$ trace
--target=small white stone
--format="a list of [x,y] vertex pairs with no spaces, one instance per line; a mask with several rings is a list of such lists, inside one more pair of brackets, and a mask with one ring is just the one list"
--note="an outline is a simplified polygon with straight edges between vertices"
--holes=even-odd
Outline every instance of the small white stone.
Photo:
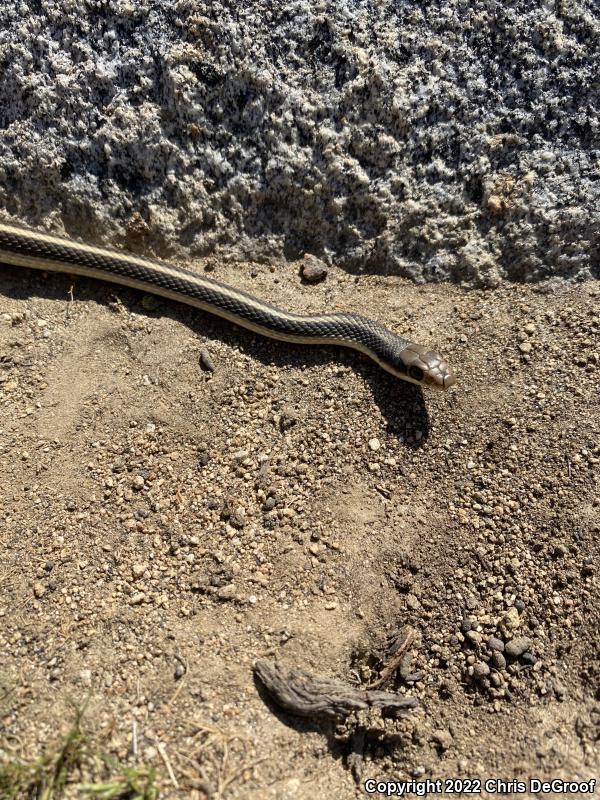
[[521,621],[517,609],[513,606],[511,606],[501,620],[501,624],[504,629],[508,631],[514,631],[520,627]]
[[79,677],[80,683],[85,687],[90,687],[92,680],[92,674],[91,670],[87,669],[80,670]]
[[132,565],[132,572],[135,579],[139,578],[145,573],[146,569],[146,565],[142,563],[136,563]]

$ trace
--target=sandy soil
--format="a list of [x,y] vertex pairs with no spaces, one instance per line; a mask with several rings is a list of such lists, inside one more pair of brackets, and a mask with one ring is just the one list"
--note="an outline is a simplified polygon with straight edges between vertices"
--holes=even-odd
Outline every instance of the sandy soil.
[[[335,308],[361,311],[446,354],[459,373],[457,387],[443,395],[398,383],[358,355],[337,348],[314,350],[272,343],[192,310],[108,285],[2,267],[0,274],[0,545],[0,736],[7,750],[32,758],[70,724],[73,703],[88,702],[84,725],[105,752],[158,767],[165,797],[312,798],[364,796],[365,778],[598,777],[600,722],[598,483],[599,284],[506,285],[484,293],[445,286],[418,287],[395,278],[351,277],[333,269],[320,286],[301,285],[296,266],[227,265],[212,261],[195,265],[287,308],[305,312]],[[294,720],[263,701],[252,678],[252,662],[261,656],[363,686],[377,676],[388,637],[406,624],[417,630],[408,679],[397,676],[389,688],[419,699],[419,707],[401,720],[372,720],[350,767],[348,735],[329,723]],[[214,374],[201,371],[198,354],[205,347],[215,364]]]

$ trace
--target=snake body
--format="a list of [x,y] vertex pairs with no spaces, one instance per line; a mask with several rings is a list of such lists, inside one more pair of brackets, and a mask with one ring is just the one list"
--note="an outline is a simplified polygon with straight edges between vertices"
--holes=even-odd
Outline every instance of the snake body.
[[59,236],[0,222],[0,263],[85,276],[124,285],[159,295],[200,308],[260,334],[279,340],[305,344],[332,344],[353,348],[366,354],[383,368],[397,377],[412,383],[446,389],[455,382],[455,376],[447,362],[437,353],[403,338],[375,321],[356,313],[333,313],[307,316],[286,312],[256,298],[250,294],[184,268],[157,260],[85,244]]

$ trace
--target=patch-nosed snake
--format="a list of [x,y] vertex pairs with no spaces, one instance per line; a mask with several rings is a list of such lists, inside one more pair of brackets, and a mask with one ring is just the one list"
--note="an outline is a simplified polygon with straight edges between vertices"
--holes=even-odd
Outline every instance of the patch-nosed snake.
[[449,364],[437,353],[403,338],[375,321],[356,313],[333,313],[305,316],[283,311],[244,292],[189,270],[160,261],[84,244],[62,237],[0,222],[0,263],[91,277],[136,288],[197,307],[265,336],[288,342],[316,345],[321,344],[346,346],[363,352],[383,368],[397,377],[415,384],[445,389],[455,384],[455,376]]

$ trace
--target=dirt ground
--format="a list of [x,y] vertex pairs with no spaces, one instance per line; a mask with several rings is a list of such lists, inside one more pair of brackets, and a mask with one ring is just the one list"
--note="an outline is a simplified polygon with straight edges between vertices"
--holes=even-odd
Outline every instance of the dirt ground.
[[[309,349],[265,340],[192,309],[110,285],[7,267],[0,268],[0,748],[4,757],[36,758],[70,727],[74,706],[86,705],[82,725],[100,750],[126,762],[156,767],[163,798],[296,798],[365,797],[364,780],[462,778],[600,778],[599,430],[600,284],[501,285],[490,291],[471,291],[446,285],[418,287],[395,278],[350,276],[331,268],[325,283],[303,286],[295,264],[270,267],[212,261],[193,265],[287,309],[305,313],[334,309],[357,310],[446,355],[459,376],[449,393],[424,392],[395,380],[357,353],[335,348]],[[387,688],[418,699],[420,706],[399,719],[371,719],[350,737],[347,726],[293,718],[268,703],[253,680],[253,661],[261,657],[363,686],[378,676],[391,635],[408,624],[417,631],[410,664]],[[214,373],[201,370],[203,347],[214,361]]]

